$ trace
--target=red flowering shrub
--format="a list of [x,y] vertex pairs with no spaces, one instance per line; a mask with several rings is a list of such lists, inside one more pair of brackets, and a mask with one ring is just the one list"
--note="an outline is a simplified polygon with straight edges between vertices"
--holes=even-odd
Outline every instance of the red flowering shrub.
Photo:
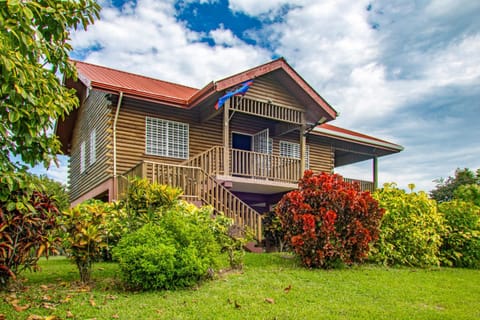
[[378,207],[378,202],[371,197],[370,192],[361,192],[357,183],[346,183],[340,175],[323,173],[315,174],[311,171],[307,170],[299,184],[299,189],[290,192],[283,197],[276,209],[276,213],[281,220],[283,229],[285,233],[285,239],[290,246],[301,259],[304,265],[308,267],[319,267],[328,268],[333,266],[340,261],[349,264],[363,261],[367,256],[369,248],[369,243],[377,239],[379,235],[379,226],[384,210]]

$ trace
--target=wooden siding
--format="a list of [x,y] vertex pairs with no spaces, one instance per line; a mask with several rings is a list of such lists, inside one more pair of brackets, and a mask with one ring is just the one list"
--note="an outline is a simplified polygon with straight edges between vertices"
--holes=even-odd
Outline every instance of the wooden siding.
[[[73,201],[103,182],[112,175],[111,150],[111,132],[112,120],[110,107],[110,103],[105,97],[105,93],[95,90],[91,90],[89,96],[87,97],[78,111],[78,116],[76,125],[73,132],[69,174],[70,200]],[[96,141],[96,161],[90,165],[90,133],[95,129]],[[83,141],[85,144],[85,170],[82,174],[80,171],[80,146]]]
[[[173,164],[182,164],[186,163],[185,159],[180,159],[145,155],[145,116],[152,116],[167,120],[177,121],[189,124],[189,159],[204,152],[215,146],[223,146],[221,126],[222,114],[201,124],[197,120],[198,114],[190,110],[160,106],[156,108],[145,106],[135,105],[130,102],[123,105],[117,122],[117,166],[118,174],[122,174],[138,164],[140,160],[163,162]],[[232,147],[231,137],[233,133],[242,133],[252,135],[268,127],[272,133],[274,126],[278,122],[258,117],[234,112],[230,122],[230,140],[229,147]],[[330,146],[319,143],[313,138],[307,140],[310,150],[310,168],[315,171],[322,171],[331,172],[333,168],[333,154]],[[279,137],[273,137],[273,156],[280,156],[280,141],[299,143],[299,132],[295,131]]]
[[316,172],[323,172],[332,173],[334,169],[334,152],[333,148],[329,145],[321,143],[316,137],[307,136],[307,144],[309,147],[310,165],[310,169]]
[[273,76],[268,74],[260,78],[255,79],[251,87],[247,92],[245,96],[247,98],[264,102],[270,102],[276,105],[289,107],[294,108],[300,110],[304,110],[304,106],[287,91],[285,89]]
[[184,159],[147,155],[145,151],[145,122],[146,116],[154,117],[166,120],[181,122],[189,124],[189,158],[201,153],[214,146],[222,145],[222,136],[221,117],[214,118],[205,123],[198,122],[198,113],[195,111],[159,105],[150,105],[145,103],[140,105],[130,100],[125,102],[122,106],[119,115],[117,126],[117,173],[120,174],[137,165],[139,161],[144,160],[169,163],[174,164],[179,164],[185,161]]
[[[172,158],[147,155],[145,151],[145,120],[147,116],[189,124],[189,159],[215,146],[223,146],[222,121],[224,115],[220,114],[203,123],[199,121],[200,115],[198,110],[189,110],[146,102],[141,102],[126,98],[123,102],[120,111],[117,124],[117,174],[122,174],[138,164],[142,160],[179,164],[184,163],[185,159]],[[282,86],[269,75],[255,80],[254,84],[247,94],[250,99],[254,98],[263,101],[271,100],[276,104],[302,110],[302,106],[293,96],[283,90]],[[278,121],[271,120],[237,112],[231,115],[229,138],[233,132],[254,134],[268,127],[271,136]],[[330,147],[324,145],[310,146],[311,169],[332,171],[333,158],[330,152]],[[273,137],[273,155],[279,155],[279,142],[282,140],[299,143],[299,135],[297,130],[289,134],[279,137]],[[111,115],[113,118],[115,111],[114,107]]]

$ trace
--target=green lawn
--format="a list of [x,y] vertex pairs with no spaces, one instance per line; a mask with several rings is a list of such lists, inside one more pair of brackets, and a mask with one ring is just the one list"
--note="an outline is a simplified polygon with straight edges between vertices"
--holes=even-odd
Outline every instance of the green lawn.
[[[197,288],[175,291],[141,292],[129,292],[122,290],[118,277],[118,269],[116,264],[99,263],[94,266],[94,287],[81,287],[75,281],[78,277],[75,267],[63,258],[55,258],[41,262],[42,272],[25,273],[24,288],[13,292],[0,293],[0,298],[6,303],[0,303],[0,314],[6,319],[26,319],[32,315],[55,315],[60,319],[266,319],[480,319],[480,270],[437,268],[433,269],[385,268],[369,265],[330,271],[320,270],[306,270],[296,264],[295,260],[278,254],[247,254],[245,271],[225,274],[213,281],[206,282]],[[23,311],[16,311],[14,305],[19,308],[28,307]]]

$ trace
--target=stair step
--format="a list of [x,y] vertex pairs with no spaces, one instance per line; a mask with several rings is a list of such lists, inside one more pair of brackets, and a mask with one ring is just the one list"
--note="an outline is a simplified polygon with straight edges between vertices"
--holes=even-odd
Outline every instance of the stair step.
[[203,206],[203,202],[200,200],[191,200],[190,203],[194,204],[196,207],[201,208]]
[[244,249],[248,252],[257,253],[262,253],[264,252],[264,248],[258,245],[256,241],[251,241],[244,245]]

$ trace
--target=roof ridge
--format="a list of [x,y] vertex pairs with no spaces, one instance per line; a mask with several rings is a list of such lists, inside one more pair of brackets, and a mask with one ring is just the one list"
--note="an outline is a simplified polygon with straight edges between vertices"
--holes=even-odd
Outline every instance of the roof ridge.
[[85,64],[96,67],[109,70],[115,72],[117,72],[131,75],[140,77],[146,79],[160,82],[177,86],[179,86],[190,89],[199,91],[199,88],[189,86],[174,82],[170,81],[163,80],[149,76],[144,75],[137,73],[126,71],[105,66],[88,62],[78,60],[74,59],[70,59],[71,62]]

